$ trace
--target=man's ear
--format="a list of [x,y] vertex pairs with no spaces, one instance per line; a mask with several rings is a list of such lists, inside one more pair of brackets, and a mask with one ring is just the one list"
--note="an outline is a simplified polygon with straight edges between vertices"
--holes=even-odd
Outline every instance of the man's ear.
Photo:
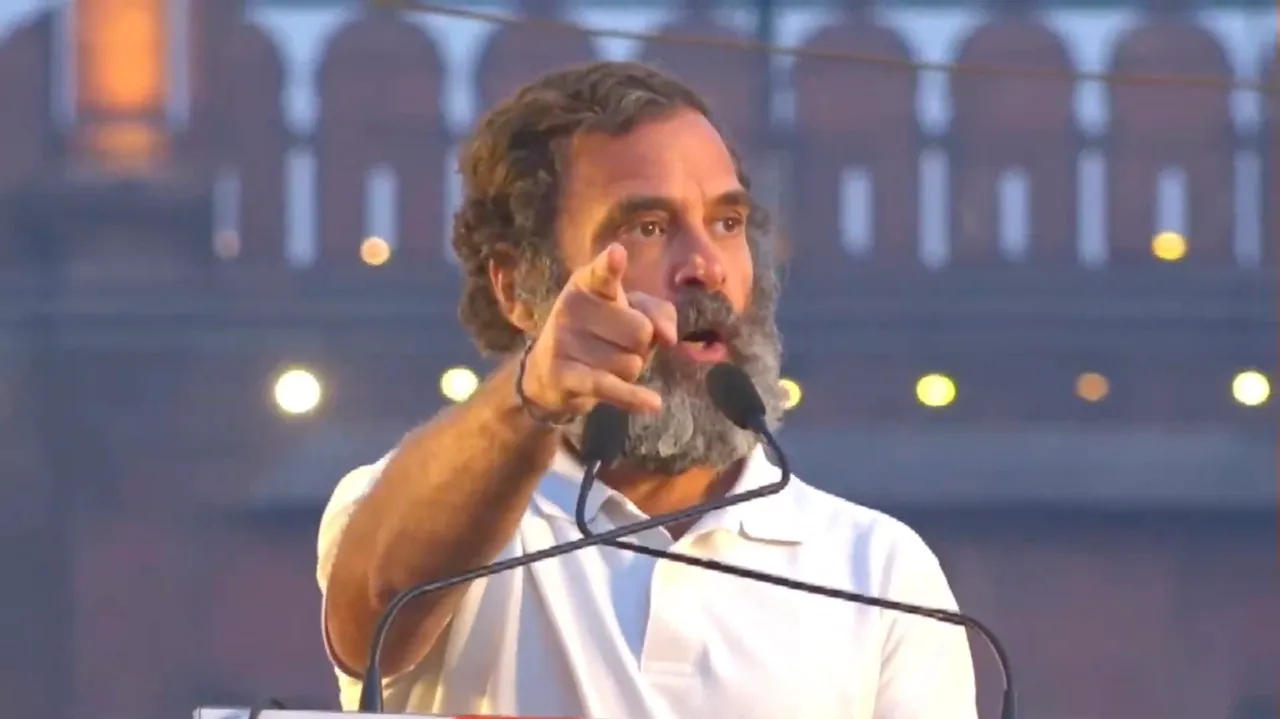
[[525,303],[519,300],[516,288],[516,275],[517,259],[514,252],[507,248],[498,248],[490,257],[487,264],[488,274],[492,289],[500,310],[508,322],[528,335],[535,334],[536,324],[532,309]]

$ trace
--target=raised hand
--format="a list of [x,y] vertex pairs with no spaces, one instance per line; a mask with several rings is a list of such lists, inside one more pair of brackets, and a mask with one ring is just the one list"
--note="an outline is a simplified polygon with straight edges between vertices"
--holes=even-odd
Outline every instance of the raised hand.
[[627,293],[621,283],[627,267],[627,251],[621,246],[613,243],[589,263],[574,272],[555,303],[527,359],[523,388],[526,398],[541,411],[555,416],[584,415],[600,400],[633,412],[655,412],[662,408],[662,399],[656,392],[636,384],[657,344],[673,345],[677,344],[676,312],[672,303],[638,292]]

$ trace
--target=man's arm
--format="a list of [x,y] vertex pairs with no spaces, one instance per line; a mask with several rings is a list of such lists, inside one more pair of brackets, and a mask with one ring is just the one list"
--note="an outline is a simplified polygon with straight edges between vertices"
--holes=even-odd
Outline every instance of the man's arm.
[[[395,595],[414,584],[457,574],[491,561],[510,540],[531,497],[556,448],[558,432],[529,420],[513,394],[515,368],[510,362],[498,370],[467,402],[451,407],[409,434],[387,461],[369,491],[353,509],[335,544],[325,586],[325,625],[333,658],[349,675],[362,676],[376,622]],[[387,676],[403,671],[425,656],[446,625],[465,589],[465,585],[424,597],[406,606],[400,613],[384,649],[383,664]]]
[[[975,676],[967,633],[964,628],[923,617],[885,610],[887,629],[882,652],[880,680],[874,719],[977,719]],[[887,564],[884,597],[902,602],[955,611],[957,603],[937,558],[918,535],[902,526],[903,533],[898,539]]]
[[[372,635],[380,616],[396,595],[412,586],[462,573],[491,561],[512,538],[521,518],[556,449],[559,432],[532,420],[521,406],[516,387],[518,360],[507,361],[468,401],[447,410],[405,438],[367,490],[342,523],[342,517],[327,516],[321,539],[319,551],[318,571],[325,596],[325,631],[334,662],[349,675],[362,675]],[[553,306],[529,354],[522,389],[531,404],[553,415],[584,415],[600,400],[633,412],[658,411],[662,399],[652,390],[635,384],[656,341],[676,344],[675,307],[646,297],[628,297],[621,283],[628,263],[625,248],[613,244],[591,262],[575,271]],[[444,629],[466,586],[420,598],[402,610],[386,640],[382,660],[386,675],[401,673],[425,657]]]

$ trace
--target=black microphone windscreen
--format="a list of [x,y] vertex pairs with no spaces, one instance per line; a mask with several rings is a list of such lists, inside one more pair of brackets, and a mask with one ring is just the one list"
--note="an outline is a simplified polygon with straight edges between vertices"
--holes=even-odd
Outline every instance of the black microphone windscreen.
[[753,382],[743,370],[736,366],[728,363],[722,363],[710,368],[706,378],[706,385],[709,396],[716,408],[735,425],[743,429],[753,430],[766,415],[766,410],[762,399]]
[[587,416],[582,434],[580,452],[584,463],[598,462],[602,464],[608,464],[615,460],[623,451],[628,433],[628,417],[621,409],[600,401]]

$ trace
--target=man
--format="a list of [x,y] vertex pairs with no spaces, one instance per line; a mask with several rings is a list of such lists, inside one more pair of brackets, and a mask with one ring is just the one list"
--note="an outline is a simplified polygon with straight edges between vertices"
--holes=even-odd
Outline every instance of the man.
[[[696,94],[667,76],[633,63],[600,63],[547,75],[489,113],[471,139],[461,163],[466,192],[452,239],[466,273],[461,319],[483,350],[508,357],[472,397],[411,432],[388,458],[348,474],[336,489],[320,527],[318,578],[325,595],[325,641],[339,674],[343,707],[355,708],[374,625],[392,597],[409,586],[578,538],[573,515],[580,473],[573,451],[585,414],[600,401],[632,412],[624,458],[589,498],[589,518],[597,532],[771,482],[779,475],[753,439],[717,414],[702,386],[707,368],[726,359],[742,366],[761,391],[773,422],[780,416],[780,344],[774,321],[777,285],[764,245],[765,217],[752,204],[747,180]],[[613,549],[597,547],[424,598],[400,613],[383,655],[387,709],[423,713],[488,713],[621,719],[780,719],[973,719],[974,679],[965,631],[923,619],[793,592]],[[954,599],[933,552],[912,531],[889,517],[821,492],[796,480],[781,494],[709,514],[695,523],[645,533],[634,540],[814,582],[939,607],[954,608]]]

